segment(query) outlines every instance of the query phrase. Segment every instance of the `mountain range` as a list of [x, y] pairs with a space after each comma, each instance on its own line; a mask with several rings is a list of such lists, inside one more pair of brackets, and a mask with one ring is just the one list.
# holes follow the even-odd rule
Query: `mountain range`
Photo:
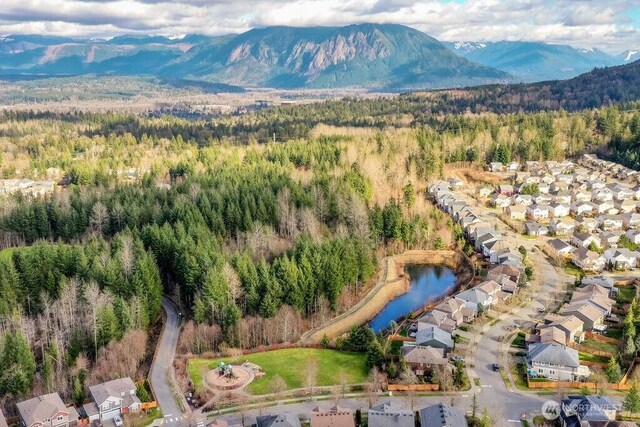
[[33, 35], [13, 35], [0, 37], [0, 76], [36, 76], [115, 75], [155, 76], [167, 79], [186, 79], [248, 87], [315, 88], [363, 87], [367, 89], [394, 91], [459, 87], [498, 83], [526, 82], [570, 78], [598, 67], [618, 65], [637, 59], [640, 52], [631, 50], [616, 56], [594, 49], [584, 49], [534, 42], [497, 42], [487, 43], [467, 42], [443, 43], [424, 33], [406, 26], [390, 24], [362, 24], [342, 27], [271, 27], [251, 30], [242, 34], [211, 37], [194, 34], [177, 38], [161, 36], [123, 35], [108, 39], [93, 38], [87, 39]]

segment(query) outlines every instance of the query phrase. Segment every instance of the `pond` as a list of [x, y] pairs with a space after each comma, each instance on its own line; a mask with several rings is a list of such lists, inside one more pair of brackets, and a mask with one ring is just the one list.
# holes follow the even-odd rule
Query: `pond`
[[410, 278], [410, 287], [409, 291], [392, 300], [371, 320], [370, 327], [377, 333], [381, 330], [389, 326], [390, 322], [402, 318], [424, 306], [426, 304], [442, 298], [451, 292], [456, 287], [456, 275], [454, 271], [447, 267], [440, 266], [420, 265], [407, 265], [405, 269]]

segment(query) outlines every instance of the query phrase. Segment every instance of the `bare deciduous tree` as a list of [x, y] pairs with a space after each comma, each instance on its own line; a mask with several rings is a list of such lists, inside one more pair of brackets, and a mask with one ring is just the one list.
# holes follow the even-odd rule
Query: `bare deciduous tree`
[[281, 399], [284, 392], [288, 387], [285, 381], [282, 377], [278, 375], [274, 375], [269, 383], [269, 391], [275, 396], [277, 400]]
[[317, 380], [319, 368], [318, 360], [314, 356], [313, 358], [308, 359], [305, 365], [305, 387], [308, 388], [309, 396], [313, 396], [315, 387], [317, 383]]
[[108, 222], [109, 217], [109, 213], [105, 205], [100, 202], [96, 202], [93, 206], [92, 211], [90, 217], [90, 226], [92, 231], [97, 234], [102, 234]]

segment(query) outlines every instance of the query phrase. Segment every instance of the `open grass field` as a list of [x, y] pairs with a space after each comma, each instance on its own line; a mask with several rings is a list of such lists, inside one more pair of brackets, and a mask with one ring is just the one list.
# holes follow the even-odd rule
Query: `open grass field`
[[340, 384], [343, 378], [350, 384], [365, 383], [368, 373], [366, 366], [366, 355], [363, 353], [343, 352], [335, 350], [321, 349], [295, 348], [278, 350], [241, 356], [237, 362], [230, 358], [218, 359], [191, 359], [188, 364], [188, 371], [197, 391], [202, 390], [204, 375], [210, 370], [218, 366], [221, 360], [226, 363], [239, 363], [247, 361], [257, 364], [264, 370], [265, 375], [249, 384], [247, 391], [252, 394], [259, 395], [270, 393], [269, 385], [272, 378], [277, 374], [283, 378], [289, 389], [304, 388], [306, 366], [309, 360], [316, 358], [318, 365], [317, 386], [327, 386]]

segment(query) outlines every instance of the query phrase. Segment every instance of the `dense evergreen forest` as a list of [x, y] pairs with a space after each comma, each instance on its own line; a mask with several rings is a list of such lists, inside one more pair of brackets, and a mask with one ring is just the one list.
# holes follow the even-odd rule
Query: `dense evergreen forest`
[[[139, 375], [148, 352], [147, 331], [158, 318], [163, 293], [179, 302], [192, 320], [185, 330], [187, 351], [199, 352], [231, 347], [248, 348], [296, 339], [302, 332], [351, 307], [373, 283], [377, 264], [383, 255], [409, 248], [438, 248], [465, 244], [449, 221], [422, 197], [428, 181], [445, 176], [446, 168], [496, 161], [561, 159], [593, 150], [633, 167], [639, 167], [640, 115], [630, 104], [576, 112], [556, 111], [468, 114], [447, 114], [469, 109], [459, 94], [443, 93], [368, 100], [345, 99], [304, 106], [288, 106], [241, 116], [189, 121], [173, 117], [145, 117], [119, 113], [4, 112], [0, 114], [0, 174], [2, 178], [54, 179], [61, 184], [52, 194], [38, 198], [17, 194], [0, 198], [0, 268], [0, 393], [12, 400], [39, 390], [55, 390], [81, 401], [87, 385], [115, 375]], [[280, 142], [269, 143], [274, 132]]]

